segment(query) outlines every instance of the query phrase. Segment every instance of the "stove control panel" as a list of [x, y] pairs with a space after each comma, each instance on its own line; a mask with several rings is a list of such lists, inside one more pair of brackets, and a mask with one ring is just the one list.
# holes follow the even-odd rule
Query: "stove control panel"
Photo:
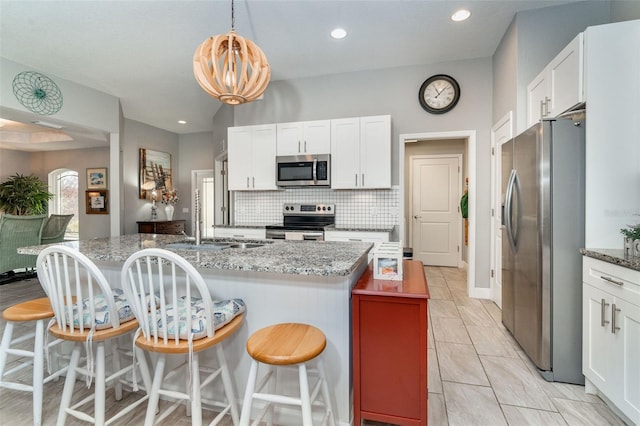
[[335, 215], [335, 204], [284, 204], [283, 209], [284, 215]]

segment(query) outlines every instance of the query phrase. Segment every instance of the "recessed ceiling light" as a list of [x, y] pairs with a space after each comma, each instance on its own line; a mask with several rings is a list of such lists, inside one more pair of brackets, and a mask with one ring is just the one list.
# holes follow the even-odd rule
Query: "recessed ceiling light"
[[347, 34], [346, 30], [345, 30], [341, 28], [337, 28], [331, 31], [331, 37], [335, 39], [340, 39], [345, 38]]
[[466, 20], [470, 17], [471, 13], [469, 10], [463, 9], [459, 9], [461, 10], [456, 11], [451, 17], [452, 20], [457, 22]]
[[188, 123], [184, 120], [178, 120], [178, 123], [181, 124], [185, 124]]

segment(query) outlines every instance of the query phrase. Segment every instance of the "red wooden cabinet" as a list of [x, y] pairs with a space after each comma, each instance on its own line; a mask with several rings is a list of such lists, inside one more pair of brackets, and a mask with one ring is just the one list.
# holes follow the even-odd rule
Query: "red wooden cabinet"
[[374, 280], [371, 263], [352, 290], [354, 425], [360, 426], [362, 418], [401, 425], [427, 425], [427, 320], [429, 292], [422, 262], [410, 260], [403, 260], [403, 281]]

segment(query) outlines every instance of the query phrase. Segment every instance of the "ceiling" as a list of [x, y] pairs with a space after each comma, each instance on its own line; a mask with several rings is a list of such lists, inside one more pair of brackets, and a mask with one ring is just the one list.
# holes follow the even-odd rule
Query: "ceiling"
[[[212, 131], [212, 118], [221, 104], [203, 91], [193, 78], [192, 61], [195, 48], [210, 35], [226, 33], [231, 27], [231, 0], [184, 0], [162, 1], [135, 0], [103, 1], [77, 0], [55, 1], [0, 0], [0, 52], [3, 57], [35, 69], [54, 79], [63, 78], [120, 98], [125, 117], [179, 134]], [[569, 3], [577, 0], [328, 0], [237, 0], [235, 6], [235, 28], [239, 34], [252, 40], [265, 52], [272, 70], [272, 81], [375, 69], [424, 64], [492, 56], [503, 34], [518, 11]], [[461, 6], [473, 13], [467, 21], [456, 23], [449, 18]], [[344, 27], [349, 33], [343, 40], [333, 40], [328, 34], [334, 27]], [[0, 127], [0, 143], [6, 143], [6, 129]]]

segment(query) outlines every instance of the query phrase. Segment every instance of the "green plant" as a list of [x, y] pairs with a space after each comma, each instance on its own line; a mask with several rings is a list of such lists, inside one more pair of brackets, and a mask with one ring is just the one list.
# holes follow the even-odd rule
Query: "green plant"
[[624, 228], [620, 229], [621, 234], [625, 236], [627, 238], [633, 240], [640, 240], [640, 224], [633, 226], [630, 225], [626, 228]]
[[32, 174], [28, 176], [16, 173], [16, 174], [0, 184], [0, 210], [8, 214], [19, 215], [34, 215], [45, 214], [47, 211], [47, 202], [55, 195], [48, 191], [48, 186], [36, 176]]

